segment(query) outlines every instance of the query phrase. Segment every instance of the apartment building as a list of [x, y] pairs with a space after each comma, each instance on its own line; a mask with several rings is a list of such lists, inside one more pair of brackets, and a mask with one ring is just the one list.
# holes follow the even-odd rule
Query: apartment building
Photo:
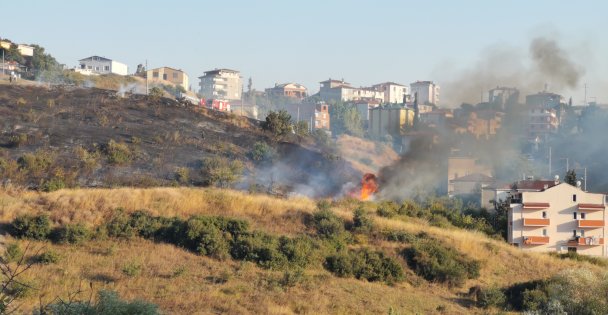
[[166, 83], [170, 83], [181, 86], [187, 91], [189, 88], [189, 80], [188, 76], [185, 72], [181, 70], [168, 67], [162, 67], [154, 69], [147, 70], [145, 75], [149, 82]]
[[306, 87], [300, 84], [296, 83], [285, 83], [283, 84], [275, 84], [274, 88], [269, 88], [265, 90], [268, 96], [277, 96], [293, 98], [298, 99], [302, 99], [308, 96], [308, 91]]
[[432, 81], [417, 81], [410, 84], [410, 91], [411, 95], [417, 95], [418, 99], [418, 104], [431, 104], [438, 105], [439, 101], [439, 93], [440, 87]]
[[477, 139], [489, 139], [497, 134], [497, 131], [501, 128], [502, 118], [505, 115], [501, 112], [491, 111], [485, 111], [471, 112], [466, 122], [467, 124], [467, 132], [472, 135]]
[[383, 91], [378, 91], [372, 88], [358, 88], [354, 87], [349, 83], [342, 80], [334, 80], [330, 79], [325, 81], [320, 82], [321, 86], [320, 87], [319, 95], [322, 100], [326, 102], [335, 101], [341, 101], [346, 102], [356, 100], [375, 100], [384, 101], [385, 96]]
[[410, 93], [409, 92], [409, 87], [397, 83], [391, 82], [387, 82], [378, 84], [371, 86], [375, 90], [384, 92], [384, 103], [395, 104], [401, 104], [409, 102]]
[[415, 114], [413, 110], [402, 107], [376, 107], [369, 110], [370, 115], [369, 126], [368, 130], [371, 137], [380, 138], [390, 134], [393, 137], [400, 137], [405, 130], [406, 129], [413, 126]]
[[561, 95], [549, 92], [539, 92], [539, 93], [528, 95], [526, 97], [526, 105], [531, 107], [554, 108], [560, 105], [562, 103], [565, 101]]
[[378, 107], [381, 105], [381, 101], [377, 100], [356, 100], [358, 101], [353, 101], [352, 104], [357, 110], [358, 111], [362, 121], [366, 124], [369, 122], [370, 118], [370, 110]]
[[497, 86], [496, 88], [489, 90], [488, 95], [488, 102], [499, 107], [503, 109], [510, 105], [516, 105], [519, 101], [519, 97], [520, 93], [518, 89], [514, 88], [506, 87], [501, 87]]
[[539, 106], [534, 106], [528, 110], [528, 129], [527, 131], [529, 140], [535, 142], [546, 142], [551, 134], [558, 132], [559, 122], [556, 109]]
[[97, 56], [93, 56], [79, 60], [79, 67], [75, 69], [75, 71], [86, 75], [114, 74], [123, 75], [128, 75], [128, 67], [127, 65], [111, 59], [103, 57]]
[[519, 191], [515, 190], [511, 191], [510, 207], [508, 213], [508, 242], [525, 250], [537, 252], [576, 252], [581, 254], [608, 257], [608, 249], [605, 244], [606, 230], [606, 196], [602, 194], [585, 192], [579, 186], [575, 187], [565, 183], [560, 183], [556, 181], [554, 185], [546, 188], [530, 191]]
[[328, 110], [329, 108], [328, 104], [321, 102], [322, 103], [317, 103], [315, 107], [314, 118], [314, 129], [319, 129], [330, 130], [330, 115]]
[[217, 69], [204, 72], [204, 75], [199, 77], [200, 81], [199, 85], [200, 89], [199, 91], [203, 98], [208, 99], [240, 100], [242, 93], [242, 79], [239, 71], [227, 69]]

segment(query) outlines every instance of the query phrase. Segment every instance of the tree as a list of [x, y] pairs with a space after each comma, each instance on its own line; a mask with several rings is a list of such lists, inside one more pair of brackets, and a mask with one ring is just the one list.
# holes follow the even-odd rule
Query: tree
[[349, 106], [341, 102], [337, 102], [329, 107], [331, 120], [331, 129], [334, 134], [342, 134], [344, 133], [356, 136], [362, 136], [363, 134], [362, 122], [361, 117], [358, 111], [355, 107]]
[[299, 121], [294, 124], [294, 130], [297, 135], [301, 136], [305, 136], [309, 134], [309, 129], [308, 122], [306, 121]]
[[271, 132], [275, 139], [279, 139], [291, 131], [291, 116], [284, 110], [277, 111], [270, 111], [267, 116], [265, 122], [262, 123], [263, 130]]
[[571, 169], [567, 171], [564, 179], [565, 182], [573, 186], [576, 186], [577, 182], [577, 177], [576, 173], [574, 169]]
[[203, 160], [203, 167], [201, 172], [207, 183], [207, 184], [225, 188], [226, 187], [240, 179], [244, 170], [244, 166], [242, 162], [238, 160], [233, 160], [231, 161], [225, 158], [217, 157], [208, 157]]

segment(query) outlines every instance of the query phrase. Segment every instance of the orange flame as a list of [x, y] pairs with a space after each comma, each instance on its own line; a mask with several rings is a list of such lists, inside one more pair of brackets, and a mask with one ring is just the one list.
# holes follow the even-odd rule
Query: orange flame
[[361, 183], [361, 188], [360, 199], [366, 201], [364, 200], [369, 200], [369, 198], [374, 195], [373, 194], [377, 192], [378, 188], [377, 179], [375, 175], [370, 173], [366, 173], [363, 177]]

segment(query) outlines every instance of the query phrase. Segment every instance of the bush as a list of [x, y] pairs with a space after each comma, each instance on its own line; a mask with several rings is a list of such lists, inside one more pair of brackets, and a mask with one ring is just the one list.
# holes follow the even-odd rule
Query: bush
[[22, 258], [24, 254], [19, 244], [15, 243], [11, 243], [6, 246], [6, 249], [4, 257], [4, 258], [6, 262], [16, 262], [22, 259]]
[[44, 181], [42, 185], [41, 190], [45, 192], [51, 192], [66, 188], [66, 185], [63, 179], [56, 177], [54, 177], [49, 180]]
[[358, 279], [365, 279], [369, 281], [383, 281], [388, 283], [392, 283], [402, 281], [404, 276], [402, 267], [392, 258], [386, 256], [381, 252], [376, 252], [365, 249], [355, 252], [341, 253], [327, 257], [325, 264], [326, 269], [340, 277], [354, 276]]
[[383, 234], [386, 240], [389, 241], [405, 243], [410, 243], [415, 241], [416, 237], [415, 236], [403, 231], [399, 231], [391, 230], [392, 231], [387, 231], [383, 232]]
[[117, 208], [112, 214], [105, 226], [107, 231], [108, 236], [112, 237], [129, 238], [135, 236], [136, 230], [132, 227], [130, 217], [122, 208]]
[[189, 180], [189, 169], [185, 167], [177, 167], [175, 173], [175, 180], [176, 180], [181, 184], [188, 184]]
[[390, 218], [394, 217], [399, 214], [398, 209], [398, 207], [394, 202], [386, 201], [379, 204], [376, 211], [379, 216]]
[[208, 185], [212, 185], [222, 187], [227, 187], [231, 184], [239, 180], [243, 174], [244, 166], [242, 162], [238, 160], [234, 160], [230, 161], [224, 158], [218, 157], [211, 157], [203, 159], [203, 167], [201, 171]]
[[26, 134], [14, 134], [9, 137], [8, 146], [11, 147], [20, 147], [28, 143], [28, 135]]
[[123, 165], [131, 162], [133, 158], [133, 154], [131, 150], [126, 143], [118, 143], [113, 140], [110, 140], [105, 147], [105, 152], [107, 156], [109, 164]]
[[157, 306], [148, 302], [140, 300], [137, 300], [129, 302], [121, 299], [116, 292], [103, 290], [98, 293], [98, 297], [95, 303], [80, 301], [60, 302], [56, 304], [49, 305], [44, 311], [49, 314], [56, 315], [76, 315], [87, 314], [108, 315], [112, 314], [121, 315], [133, 314], [142, 315], [156, 315], [160, 314]]
[[194, 217], [186, 222], [186, 235], [189, 248], [202, 255], [213, 257], [219, 259], [225, 259], [229, 257], [229, 243], [221, 229], [208, 217]]
[[313, 243], [311, 239], [304, 236], [293, 238], [284, 237], [284, 236], [279, 238], [279, 249], [281, 253], [285, 256], [288, 262], [292, 265], [300, 268], [304, 268], [310, 263], [314, 248], [313, 247]]
[[14, 219], [11, 224], [11, 228], [15, 237], [19, 237], [30, 238], [38, 240], [43, 240], [47, 239], [51, 232], [51, 226], [49, 218], [47, 215], [41, 215], [33, 216], [23, 215]]
[[496, 288], [492, 288], [482, 289], [479, 294], [477, 302], [478, 306], [485, 308], [494, 307], [501, 309], [505, 307], [506, 302], [506, 298], [504, 292], [500, 288]]
[[317, 210], [313, 215], [313, 223], [314, 227], [317, 231], [317, 234], [323, 237], [328, 238], [340, 238], [345, 232], [343, 220], [336, 215], [330, 210]]
[[277, 111], [279, 112], [270, 111], [262, 125], [263, 130], [269, 131], [276, 139], [278, 139], [288, 134], [291, 130], [291, 116], [284, 110]]
[[54, 241], [59, 243], [80, 244], [85, 242], [91, 239], [93, 234], [94, 233], [81, 223], [76, 224], [68, 224], [56, 230], [53, 236]]
[[277, 152], [270, 146], [264, 142], [256, 142], [254, 145], [252, 150], [249, 155], [250, 158], [257, 163], [272, 162]]
[[239, 236], [234, 242], [231, 250], [231, 254], [234, 259], [249, 261], [255, 262], [262, 267], [272, 269], [280, 269], [288, 265], [288, 258], [281, 252], [279, 239], [270, 235], [260, 232], [253, 232], [253, 233]]
[[59, 254], [54, 251], [50, 250], [41, 254], [36, 258], [36, 262], [43, 264], [55, 264], [59, 262], [61, 258]]
[[143, 269], [142, 265], [136, 262], [129, 262], [124, 266], [122, 270], [123, 274], [124, 274], [130, 277], [135, 277], [140, 275]]
[[402, 252], [407, 261], [409, 266], [420, 276], [429, 281], [436, 281], [448, 284], [450, 286], [460, 286], [468, 279], [476, 278], [479, 276], [480, 264], [478, 261], [468, 259], [454, 249], [446, 247], [436, 240], [424, 237], [420, 237], [414, 244]]
[[370, 233], [373, 229], [373, 221], [371, 217], [362, 209], [361, 208], [357, 208], [354, 212], [353, 221], [353, 225], [354, 231], [362, 233]]

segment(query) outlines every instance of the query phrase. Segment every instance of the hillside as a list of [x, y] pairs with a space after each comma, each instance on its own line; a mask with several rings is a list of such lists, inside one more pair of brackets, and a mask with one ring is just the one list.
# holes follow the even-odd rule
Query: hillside
[[[372, 232], [360, 233], [350, 229], [353, 237], [348, 246], [352, 250], [365, 247], [384, 252], [404, 269], [403, 279], [394, 283], [371, 282], [350, 277], [337, 277], [323, 267], [322, 259], [314, 258], [297, 277], [281, 269], [235, 259], [219, 259], [196, 253], [160, 240], [152, 241], [140, 237], [118, 238], [98, 238], [77, 244], [35, 241], [24, 239], [16, 240], [23, 249], [29, 241], [36, 248], [59, 253], [60, 260], [49, 264], [35, 264], [32, 269], [23, 275], [23, 280], [36, 289], [28, 290], [22, 299], [28, 309], [38, 304], [40, 295], [46, 304], [56, 296], [65, 297], [82, 283], [91, 283], [95, 289], [107, 288], [115, 290], [128, 299], [141, 298], [158, 304], [163, 311], [172, 314], [212, 314], [223, 313], [256, 314], [359, 314], [367, 313], [426, 314], [438, 313], [449, 314], [482, 313], [488, 311], [476, 307], [467, 292], [469, 287], [507, 287], [518, 283], [548, 278], [562, 271], [584, 268], [599, 273], [600, 267], [588, 263], [563, 260], [543, 254], [526, 253], [481, 233], [449, 227], [438, 228], [423, 219], [405, 216], [390, 218], [378, 216], [375, 210], [380, 204], [344, 200], [331, 203], [329, 210], [345, 220], [347, 226], [353, 222], [353, 209], [363, 208], [375, 226]], [[152, 216], [187, 218], [193, 215], [218, 215], [248, 221], [251, 230], [292, 237], [308, 236], [316, 240], [315, 229], [310, 224], [317, 207], [315, 201], [305, 198], [279, 198], [218, 189], [172, 188], [121, 189], [87, 189], [61, 190], [50, 193], [16, 190], [0, 190], [1, 224], [5, 226], [19, 215], [47, 214], [53, 226], [82, 223], [91, 230], [110, 220], [116, 208], [123, 208], [126, 213], [144, 209]], [[444, 246], [454, 249], [462, 258], [479, 261], [479, 275], [453, 287], [437, 281], [427, 281], [413, 270], [399, 253], [412, 244], [383, 239], [379, 231], [415, 235], [423, 231], [424, 237], [434, 239]], [[137, 266], [138, 273], [125, 272], [127, 266]], [[13, 243], [14, 239], [8, 235], [4, 243]]]
[[[243, 173], [243, 177], [232, 179], [223, 172], [217, 184], [224, 186], [233, 184], [242, 189], [265, 190], [283, 194], [298, 193], [313, 196], [328, 196], [339, 192], [344, 182], [360, 180], [361, 174], [340, 158], [330, 148], [318, 145], [310, 138], [299, 139], [292, 134], [280, 141], [275, 141], [262, 132], [258, 122], [231, 114], [217, 112], [183, 105], [171, 99], [101, 89], [66, 86], [45, 86], [27, 85], [0, 85], [0, 175], [16, 184], [38, 189], [49, 190], [65, 187], [101, 187], [134, 186], [138, 187], [188, 185], [202, 186], [212, 184], [201, 172], [216, 157], [229, 167], [235, 166], [238, 171], [230, 169], [231, 173]], [[258, 159], [251, 157], [254, 149], [259, 148], [262, 144]]]

